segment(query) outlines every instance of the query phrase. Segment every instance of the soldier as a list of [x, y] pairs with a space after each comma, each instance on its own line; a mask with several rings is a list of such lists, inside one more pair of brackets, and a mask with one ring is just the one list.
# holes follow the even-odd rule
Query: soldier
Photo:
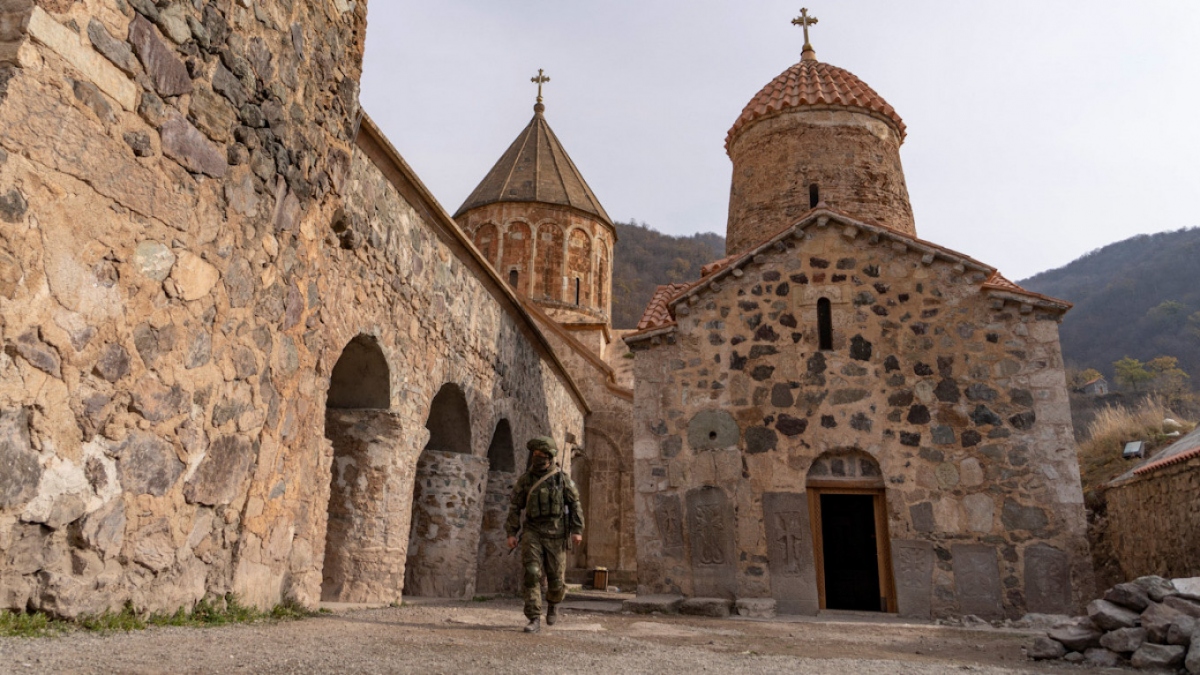
[[[518, 546], [517, 532], [521, 531], [521, 558], [524, 571], [523, 582], [524, 612], [529, 622], [523, 631], [534, 634], [540, 630], [541, 612], [541, 579], [544, 568], [548, 581], [546, 624], [553, 625], [557, 622], [557, 605], [565, 596], [565, 567], [568, 532], [572, 543], [580, 544], [584, 525], [578, 491], [572, 480], [555, 464], [557, 449], [553, 438], [537, 437], [527, 443], [531, 456], [530, 468], [518, 479], [514, 487], [506, 523], [507, 541], [510, 550]], [[520, 515], [524, 509], [524, 524]]]

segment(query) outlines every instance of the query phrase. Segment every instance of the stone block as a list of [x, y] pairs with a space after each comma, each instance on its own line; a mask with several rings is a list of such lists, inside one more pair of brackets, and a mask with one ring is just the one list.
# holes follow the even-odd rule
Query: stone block
[[1200, 601], [1200, 577], [1193, 577], [1189, 578], [1172, 579], [1172, 584], [1179, 596], [1193, 600]]
[[185, 467], [178, 457], [173, 447], [155, 435], [141, 431], [132, 433], [116, 451], [118, 472], [122, 489], [134, 495], [148, 494], [161, 497], [175, 484]]
[[133, 261], [138, 271], [145, 276], [155, 281], [164, 281], [169, 275], [176, 261], [176, 257], [169, 247], [157, 241], [147, 240], [139, 243], [135, 249]]
[[655, 495], [655, 520], [659, 533], [664, 555], [672, 557], [683, 557], [683, 527], [682, 510], [679, 495], [671, 495]]
[[1069, 562], [1066, 553], [1046, 544], [1037, 544], [1026, 549], [1024, 571], [1027, 608], [1030, 612], [1055, 614], [1069, 611], [1071, 603], [1071, 584]]
[[819, 608], [807, 495], [800, 493], [764, 493], [762, 503], [767, 540], [771, 593], [781, 613], [788, 614], [802, 614], [815, 615]]
[[1162, 602], [1165, 597], [1176, 594], [1177, 591], [1172, 582], [1159, 576], [1150, 575], [1137, 578], [1132, 583], [1136, 584], [1145, 590], [1150, 598], [1155, 602]]
[[684, 601], [683, 595], [640, 595], [635, 598], [624, 601], [622, 610], [638, 614], [648, 614], [652, 613], [673, 614], [679, 613], [680, 607]]
[[196, 503], [208, 506], [228, 505], [242, 492], [241, 488], [255, 460], [254, 449], [249, 440], [241, 436], [225, 435], [215, 439], [209, 447], [206, 455], [194, 474], [185, 484], [184, 493], [185, 499], [190, 503]]
[[1105, 631], [1109, 631], [1132, 627], [1136, 625], [1139, 619], [1138, 613], [1105, 600], [1095, 600], [1087, 605], [1088, 616], [1096, 626]]
[[1100, 640], [1104, 633], [1096, 628], [1088, 619], [1080, 618], [1053, 628], [1047, 633], [1048, 636], [1062, 643], [1069, 649], [1080, 652], [1100, 645]]
[[730, 616], [732, 604], [730, 600], [724, 598], [696, 597], [684, 600], [680, 606], [680, 613], [685, 615], [702, 616], [718, 618], [724, 618]]
[[1178, 667], [1184, 663], [1186, 652], [1185, 648], [1180, 646], [1145, 643], [1133, 655], [1130, 662], [1133, 667], [1145, 669], [1169, 669]]
[[1151, 603], [1150, 598], [1142, 587], [1132, 583], [1123, 583], [1115, 586], [1105, 593], [1104, 599], [1131, 610], [1138, 612], [1144, 611]]
[[735, 517], [732, 505], [725, 491], [718, 487], [707, 486], [690, 490], [686, 496], [689, 540], [695, 592], [710, 596], [732, 596], [736, 591]]
[[1200, 620], [1195, 617], [1185, 615], [1173, 621], [1168, 630], [1166, 644], [1186, 646], [1190, 643], [1191, 637], [1200, 627]]
[[1145, 628], [1136, 627], [1114, 630], [1104, 635], [1100, 640], [1101, 645], [1110, 650], [1128, 654], [1137, 651], [1146, 640], [1147, 634]]
[[1043, 636], [1039, 636], [1027, 647], [1026, 652], [1029, 658], [1036, 660], [1049, 660], [1062, 658], [1066, 653], [1066, 649], [1063, 644], [1047, 637]]
[[43, 471], [36, 451], [32, 448], [29, 432], [29, 418], [27, 409], [0, 410], [0, 467], [4, 467], [0, 474], [0, 509], [6, 509], [22, 506], [34, 497]]
[[735, 611], [737, 615], [746, 617], [757, 618], [772, 618], [776, 616], [776, 610], [777, 604], [774, 598], [738, 598], [735, 603]]
[[723, 410], [704, 410], [693, 416], [688, 425], [688, 444], [693, 451], [704, 450], [712, 450], [736, 446], [740, 438], [740, 429], [735, 419], [727, 412]]
[[138, 98], [138, 87], [121, 71], [97, 52], [83, 43], [78, 34], [59, 23], [39, 7], [35, 7], [29, 18], [28, 32], [33, 39], [58, 54], [89, 81], [115, 100], [125, 109], [131, 111], [135, 110]]
[[1159, 603], [1152, 603], [1141, 615], [1140, 619], [1142, 627], [1146, 629], [1148, 641], [1155, 644], [1166, 644], [1170, 626], [1179, 619], [1186, 615], [1167, 605]]
[[125, 42], [117, 39], [112, 36], [100, 21], [94, 18], [89, 21], [87, 33], [92, 46], [101, 54], [129, 76], [136, 76], [139, 70], [137, 61], [130, 46]]
[[1200, 601], [1191, 599], [1181, 596], [1169, 596], [1163, 599], [1163, 604], [1170, 607], [1191, 617], [1200, 618]]
[[74, 545], [87, 548], [95, 551], [105, 558], [112, 557], [119, 553], [124, 541], [124, 536], [127, 520], [123, 503], [120, 499], [114, 499], [100, 509], [88, 515], [70, 527], [70, 537]]
[[1192, 675], [1196, 675], [1200, 674], [1200, 629], [1193, 632], [1185, 663], [1185, 667], [1188, 673]]
[[932, 542], [920, 540], [893, 540], [891, 544], [898, 608], [900, 615], [907, 618], [929, 619], [931, 615], [932, 591], [932, 577], [935, 557]]
[[156, 28], [139, 14], [129, 25], [129, 40], [137, 54], [146, 72], [150, 77], [158, 93], [164, 97], [178, 96], [189, 93], [193, 90], [192, 80], [185, 65], [173, 49], [166, 45], [160, 37]]
[[177, 161], [186, 169], [195, 173], [201, 173], [218, 178], [224, 177], [228, 169], [227, 156], [216, 147], [208, 138], [182, 116], [175, 112], [170, 112], [160, 131], [163, 154]]
[[1001, 617], [1003, 612], [998, 562], [995, 548], [987, 545], [971, 544], [955, 544], [952, 549], [955, 591], [959, 602], [959, 609], [962, 614], [972, 614], [988, 619]]

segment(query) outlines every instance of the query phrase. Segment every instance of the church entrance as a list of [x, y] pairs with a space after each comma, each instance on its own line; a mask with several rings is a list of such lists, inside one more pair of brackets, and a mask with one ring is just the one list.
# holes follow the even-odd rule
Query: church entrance
[[878, 467], [873, 458], [860, 451], [818, 457], [809, 475], [807, 489], [812, 530], [819, 603], [820, 609], [890, 612], [897, 612], [886, 513], [886, 494]]

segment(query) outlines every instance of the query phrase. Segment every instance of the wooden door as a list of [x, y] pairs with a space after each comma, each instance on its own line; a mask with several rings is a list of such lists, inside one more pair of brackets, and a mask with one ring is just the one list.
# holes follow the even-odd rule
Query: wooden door
[[825, 560], [825, 536], [821, 495], [866, 495], [872, 498], [874, 517], [874, 531], [876, 547], [876, 566], [878, 575], [880, 598], [880, 611], [894, 613], [898, 612], [891, 559], [890, 542], [886, 513], [885, 490], [877, 488], [841, 486], [833, 485], [834, 481], [825, 481], [828, 485], [812, 486], [811, 481], [808, 489], [810, 520], [814, 544], [813, 548], [820, 608], [827, 609], [827, 594]]

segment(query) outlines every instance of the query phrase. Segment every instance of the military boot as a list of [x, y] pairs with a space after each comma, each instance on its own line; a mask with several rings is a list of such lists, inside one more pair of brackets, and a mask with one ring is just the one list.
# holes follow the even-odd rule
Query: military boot
[[548, 607], [546, 617], [546, 624], [550, 626], [555, 625], [558, 619], [557, 605], [554, 603], [548, 603]]
[[530, 620], [524, 629], [524, 633], [537, 633], [540, 631], [541, 623], [540, 617], [537, 617]]

